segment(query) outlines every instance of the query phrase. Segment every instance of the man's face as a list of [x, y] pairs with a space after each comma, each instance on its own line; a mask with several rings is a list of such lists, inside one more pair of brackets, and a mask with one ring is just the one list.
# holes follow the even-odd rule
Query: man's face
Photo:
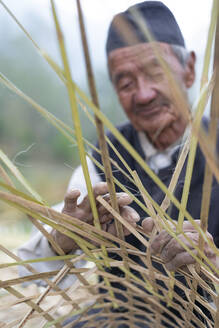
[[[112, 80], [121, 104], [132, 124], [136, 130], [145, 132], [157, 149], [164, 150], [176, 141], [183, 133], [187, 124], [185, 117], [177, 106], [167, 78], [158, 60], [155, 55], [151, 43], [144, 43], [129, 47], [116, 49], [109, 54], [108, 61], [109, 69]], [[168, 44], [162, 43], [157, 43], [160, 54], [167, 63], [172, 71], [173, 75], [181, 89], [187, 102], [187, 88], [193, 84], [194, 78], [194, 62], [193, 65], [193, 72], [191, 72], [191, 67], [183, 67]]]

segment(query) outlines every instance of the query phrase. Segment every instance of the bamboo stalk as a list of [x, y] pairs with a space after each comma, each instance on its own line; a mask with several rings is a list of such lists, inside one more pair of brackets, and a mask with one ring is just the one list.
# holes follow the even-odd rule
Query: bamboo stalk
[[[33, 309], [38, 312], [43, 314], [42, 315], [46, 318], [45, 319], [49, 320], [53, 320], [53, 318], [50, 314], [46, 313], [44, 313], [43, 309], [32, 301], [30, 300], [29, 299], [26, 303]], [[11, 287], [6, 287], [5, 289], [10, 293], [19, 299], [24, 297], [24, 295], [23, 295], [15, 289]], [[56, 326], [57, 328], [61, 328], [61, 327], [58, 323]], [[0, 281], [1, 283], [1, 279]]]
[[32, 195], [36, 198], [39, 202], [44, 203], [44, 202], [39, 194], [35, 191], [33, 189], [30, 185], [22, 175], [15, 165], [13, 164], [4, 152], [0, 149], [0, 158], [3, 162], [10, 170], [17, 179], [26, 189]]
[[[86, 183], [88, 193], [92, 211], [95, 225], [97, 227], [101, 230], [100, 222], [99, 221], [98, 214], [94, 197], [86, 160], [86, 156], [84, 148], [83, 140], [79, 116], [77, 109], [77, 105], [75, 93], [75, 89], [72, 88], [71, 81], [72, 81], [70, 69], [64, 43], [64, 38], [59, 24], [54, 2], [55, 1], [51, 0], [52, 11], [56, 28], [59, 45], [63, 63], [67, 83], [67, 87], [72, 113], [76, 136], [79, 151], [79, 155]], [[107, 280], [105, 284], [110, 284]], [[103, 251], [103, 255], [106, 259], [106, 257]]]
[[[117, 202], [116, 195], [116, 191], [114, 183], [112, 169], [109, 157], [109, 153], [106, 140], [104, 130], [104, 126], [101, 120], [95, 115], [95, 121], [99, 144], [101, 153], [101, 157], [104, 169], [105, 176], [110, 196], [112, 206], [119, 214], [119, 208]], [[100, 106], [96, 89], [95, 81], [89, 51], [83, 15], [80, 0], [77, 0], [77, 6], [78, 12], [81, 37], [83, 47], [86, 66], [87, 76], [90, 91], [92, 100], [95, 106], [100, 110]], [[115, 220], [115, 224], [118, 237], [124, 240], [124, 234], [122, 226], [119, 221]], [[126, 262], [127, 254], [126, 249], [122, 246], [122, 257]], [[129, 271], [128, 265], [126, 267]]]
[[[219, 85], [219, 75], [218, 71], [219, 67], [219, 31], [218, 10], [219, 2], [215, 0], [213, 9], [211, 10], [217, 13], [217, 21], [215, 39], [214, 62], [214, 70], [216, 75], [214, 89], [213, 88], [212, 99], [210, 117], [211, 118], [209, 128], [209, 134], [211, 141], [211, 143], [214, 149], [216, 148], [216, 142], [218, 134], [218, 127], [219, 111], [218, 107], [219, 99], [218, 91]], [[201, 212], [201, 227], [205, 233], [207, 231], [208, 221], [208, 216], [210, 203], [211, 193], [211, 188], [213, 180], [213, 175], [208, 165], [206, 165], [205, 172], [203, 188], [203, 194]], [[200, 235], [199, 244], [200, 249], [203, 249], [204, 245], [204, 240]], [[217, 5], [217, 8], [214, 7]]]
[[[119, 213], [119, 210], [116, 198], [115, 190], [115, 186], [113, 181], [113, 177], [112, 170], [109, 158], [109, 154], [107, 144], [105, 138], [104, 127], [102, 122], [95, 114], [95, 121], [101, 153], [101, 158], [103, 163], [106, 180], [109, 189], [110, 197], [112, 203], [112, 207]], [[87, 76], [90, 91], [92, 100], [95, 106], [100, 110], [100, 107], [97, 93], [96, 88], [94, 77], [89, 51], [86, 33], [84, 24], [84, 20], [80, 0], [77, 0], [77, 4], [79, 19], [81, 38], [83, 47], [86, 66]], [[116, 223], [117, 233], [119, 237], [124, 239], [124, 236], [122, 228], [120, 224]]]
[[[211, 20], [211, 24], [209, 29], [207, 45], [205, 56], [205, 60], [203, 69], [202, 78], [202, 86], [201, 84], [202, 88], [207, 78], [209, 69], [211, 52], [212, 50], [214, 30], [217, 23], [217, 19], [215, 14], [215, 10], [217, 5], [218, 0], [214, 0], [212, 9]], [[196, 150], [198, 141], [197, 136], [192, 136], [192, 137], [187, 167], [185, 179], [185, 183], [183, 191], [182, 200], [182, 202], [184, 209], [186, 208], [188, 197], [191, 179], [193, 168], [195, 157]], [[198, 130], [201, 122], [201, 117], [205, 107], [204, 105], [202, 109], [200, 105], [200, 108], [197, 108], [197, 112], [200, 111], [200, 115], [197, 119], [197, 123], [195, 123], [195, 127], [197, 131]], [[179, 222], [178, 227], [178, 232], [181, 232], [184, 219], [184, 216], [182, 212], [179, 213], [178, 222]], [[206, 101], [202, 103], [205, 105]]]
[[[218, 120], [219, 116], [218, 103], [219, 99], [218, 95], [219, 79], [218, 71], [219, 65], [219, 30], [218, 17], [217, 18], [216, 30], [215, 37], [214, 64], [214, 69], [216, 73], [215, 84], [212, 95], [212, 99], [210, 116], [209, 133], [208, 131], [211, 141], [211, 145], [215, 150], [218, 131]], [[213, 175], [211, 170], [207, 163], [206, 164], [204, 175], [204, 179], [202, 195], [201, 211], [200, 218], [201, 222], [200, 225], [203, 231], [206, 232], [208, 227], [208, 218], [210, 206], [211, 193], [212, 191]], [[196, 291], [198, 287], [197, 281], [193, 281], [192, 288], [191, 298], [194, 304], [196, 297]], [[218, 16], [218, 5], [218, 1], [214, 1], [212, 10], [212, 14]], [[200, 235], [198, 244], [201, 251], [203, 251], [205, 243], [204, 239]], [[202, 84], [206, 79], [209, 71], [203, 72]], [[200, 275], [200, 264], [196, 264], [196, 270]], [[210, 56], [206, 53], [205, 57]], [[190, 310], [192, 311], [192, 306], [190, 306]], [[217, 320], [216, 318], [215, 324]]]
[[[193, 171], [196, 153], [198, 142], [197, 134], [201, 126], [201, 121], [208, 98], [209, 94], [204, 92], [203, 96], [203, 98], [204, 99], [200, 98], [192, 125], [192, 131], [193, 133], [191, 137], [190, 143], [190, 147], [187, 165], [185, 179], [181, 203], [182, 207], [180, 209], [178, 219], [178, 226], [177, 231], [179, 234], [182, 230], [185, 214], [182, 212], [186, 210], [189, 192]], [[209, 86], [211, 85], [210, 83]]]
[[93, 193], [87, 165], [85, 152], [84, 147], [80, 121], [78, 112], [77, 108], [77, 104], [75, 94], [75, 90], [71, 86], [71, 81], [72, 81], [70, 69], [64, 43], [64, 37], [62, 32], [60, 26], [56, 12], [54, 0], [51, 0], [52, 11], [55, 24], [58, 41], [63, 64], [64, 66], [64, 70], [66, 78], [67, 86], [68, 93], [71, 107], [72, 115], [73, 120], [75, 129], [76, 136], [79, 152], [80, 159], [86, 183], [88, 193], [91, 205], [95, 225], [100, 228], [100, 224], [98, 218], [98, 214]]
[[[212, 17], [209, 32], [206, 50], [201, 82], [201, 89], [208, 78], [209, 68], [213, 38], [215, 27], [216, 25], [215, 45], [214, 62], [214, 66], [216, 73], [215, 85], [213, 90], [211, 112], [210, 117], [211, 117], [209, 129], [209, 135], [211, 139], [211, 145], [215, 150], [217, 134], [218, 116], [219, 112], [217, 108], [216, 102], [218, 97], [216, 91], [219, 86], [218, 74], [217, 70], [219, 54], [219, 41], [218, 12], [218, 1], [214, 1], [212, 7]], [[208, 217], [210, 204], [213, 176], [211, 171], [207, 163], [206, 163], [204, 175], [204, 179], [202, 193], [202, 200], [200, 214], [200, 226], [204, 233], [207, 231], [208, 223]], [[198, 283], [195, 279], [191, 285], [191, 303], [189, 304], [189, 308], [188, 321], [192, 320], [191, 319], [191, 314], [193, 311], [193, 305], [196, 299], [197, 294], [196, 293], [198, 287]], [[205, 242], [203, 238], [199, 234], [199, 239], [198, 243], [199, 249], [203, 251]], [[195, 265], [196, 270], [200, 275], [200, 265], [199, 263]]]
[[[46, 283], [60, 293], [65, 300], [70, 301], [72, 300], [66, 293], [61, 290], [58, 286], [54, 285], [50, 279], [45, 278]], [[0, 244], [0, 249], [4, 252], [9, 256], [15, 260], [17, 261], [21, 261], [21, 259], [17, 256], [15, 255], [11, 252], [6, 249], [1, 245]], [[31, 266], [28, 264], [25, 265], [25, 266], [29, 271], [35, 275], [40, 275], [40, 273]], [[37, 279], [39, 278], [34, 278]], [[23, 279], [22, 277], [21, 279]]]
[[[178, 109], [188, 122], [191, 122], [191, 114], [189, 108], [188, 103], [182, 91], [171, 70], [168, 64], [163, 58], [160, 54], [160, 52], [159, 47], [149, 29], [145, 20], [137, 9], [133, 8], [130, 8], [130, 11], [133, 17], [135, 22], [146, 37], [149, 41], [155, 54], [157, 59], [158, 59], [159, 63], [164, 71], [169, 85], [171, 91], [172, 89], [172, 95], [175, 103]], [[129, 30], [131, 29], [131, 26], [128, 26]]]
[[11, 180], [10, 178], [3, 167], [0, 165], [0, 174], [5, 181], [6, 183], [12, 187], [14, 187], [14, 185]]

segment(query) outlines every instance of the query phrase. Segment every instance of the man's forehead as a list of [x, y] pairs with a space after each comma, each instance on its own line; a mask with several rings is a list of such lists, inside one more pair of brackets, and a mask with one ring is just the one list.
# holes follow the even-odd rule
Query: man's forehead
[[144, 62], [151, 58], [155, 62], [159, 63], [158, 62], [155, 49], [158, 50], [159, 54], [160, 55], [165, 57], [170, 55], [174, 55], [169, 44], [165, 43], [156, 42], [150, 43], [143, 43], [132, 46], [120, 48], [116, 49], [109, 53], [108, 58], [109, 67], [112, 68], [118, 65], [126, 63], [137, 60], [138, 61], [144, 61]]

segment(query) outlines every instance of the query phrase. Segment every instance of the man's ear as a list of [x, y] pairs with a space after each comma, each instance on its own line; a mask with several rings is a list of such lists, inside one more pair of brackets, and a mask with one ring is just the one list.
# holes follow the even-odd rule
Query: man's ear
[[195, 73], [195, 69], [196, 55], [194, 51], [192, 51], [189, 53], [189, 57], [188, 57], [185, 69], [185, 84], [187, 88], [190, 88], [193, 84], [194, 83], [196, 74]]

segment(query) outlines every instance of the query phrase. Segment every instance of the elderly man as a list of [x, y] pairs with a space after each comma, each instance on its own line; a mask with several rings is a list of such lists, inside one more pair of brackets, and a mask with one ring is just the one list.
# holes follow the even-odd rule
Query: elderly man
[[[121, 104], [130, 122], [118, 127], [119, 131], [133, 146], [165, 185], [169, 185], [177, 160], [181, 143], [187, 124], [185, 117], [175, 101], [165, 74], [156, 56], [152, 45], [142, 32], [135, 20], [130, 9], [115, 16], [109, 29], [106, 49], [107, 53], [109, 74]], [[188, 102], [188, 89], [193, 85], [195, 78], [195, 52], [187, 52], [181, 31], [172, 13], [163, 3], [156, 1], [146, 1], [133, 6], [146, 21], [150, 31], [154, 36], [159, 53], [168, 65], [187, 102]], [[188, 264], [194, 263], [194, 259], [172, 238], [163, 230], [154, 240], [151, 247], [154, 254], [160, 254], [168, 269], [172, 271]], [[75, 189], [68, 192], [65, 199], [64, 212], [92, 224], [93, 220], [87, 196], [78, 204], [79, 196], [83, 197], [86, 193], [86, 188], [81, 167], [78, 167], [72, 176], [69, 187]], [[195, 218], [200, 218], [200, 213], [205, 161], [200, 149], [198, 147], [188, 201], [187, 210]], [[156, 202], [160, 205], [165, 195], [135, 160], [118, 141], [115, 137], [109, 134], [112, 143], [126, 161], [132, 170], [137, 172], [143, 184]], [[148, 233], [153, 229], [153, 222], [150, 218], [142, 220], [146, 215], [141, 208], [126, 195], [118, 193], [118, 201], [123, 217], [129, 220], [135, 227], [137, 220]], [[54, 251], [48, 243], [45, 237], [38, 233], [25, 245], [20, 250], [20, 256], [25, 259], [55, 255]], [[219, 230], [218, 209], [219, 189], [215, 181], [214, 183], [209, 216], [209, 238], [212, 236], [217, 247], [219, 246]], [[95, 187], [95, 195], [104, 195], [107, 191], [105, 183], [105, 178], [101, 170], [88, 160], [88, 164], [92, 183]], [[79, 251], [76, 243], [72, 240], [53, 229], [51, 234], [66, 253]], [[115, 223], [103, 208], [99, 211], [102, 228], [115, 235]], [[112, 174], [141, 200], [140, 193], [124, 174], [115, 169]], [[180, 176], [175, 192], [175, 198], [181, 199], [185, 176], [186, 163]], [[37, 269], [43, 271], [52, 270], [62, 265], [62, 262], [37, 264]], [[126, 38], [119, 30], [120, 23], [126, 22], [135, 38]], [[125, 231], [126, 240], [140, 249], [145, 250], [142, 245], [129, 231]], [[197, 245], [197, 234], [187, 222], [185, 230]], [[126, 169], [113, 150], [109, 148], [110, 157], [119, 164], [120, 168]], [[219, 267], [215, 254], [207, 248], [209, 258]], [[177, 220], [179, 211], [172, 205], [170, 216]], [[75, 278], [73, 276], [62, 282], [64, 287]], [[101, 163], [100, 155], [94, 151], [93, 156]], [[120, 274], [118, 269], [113, 268], [113, 274]], [[121, 191], [117, 186], [117, 193]], [[146, 324], [140, 327], [147, 327]]]

